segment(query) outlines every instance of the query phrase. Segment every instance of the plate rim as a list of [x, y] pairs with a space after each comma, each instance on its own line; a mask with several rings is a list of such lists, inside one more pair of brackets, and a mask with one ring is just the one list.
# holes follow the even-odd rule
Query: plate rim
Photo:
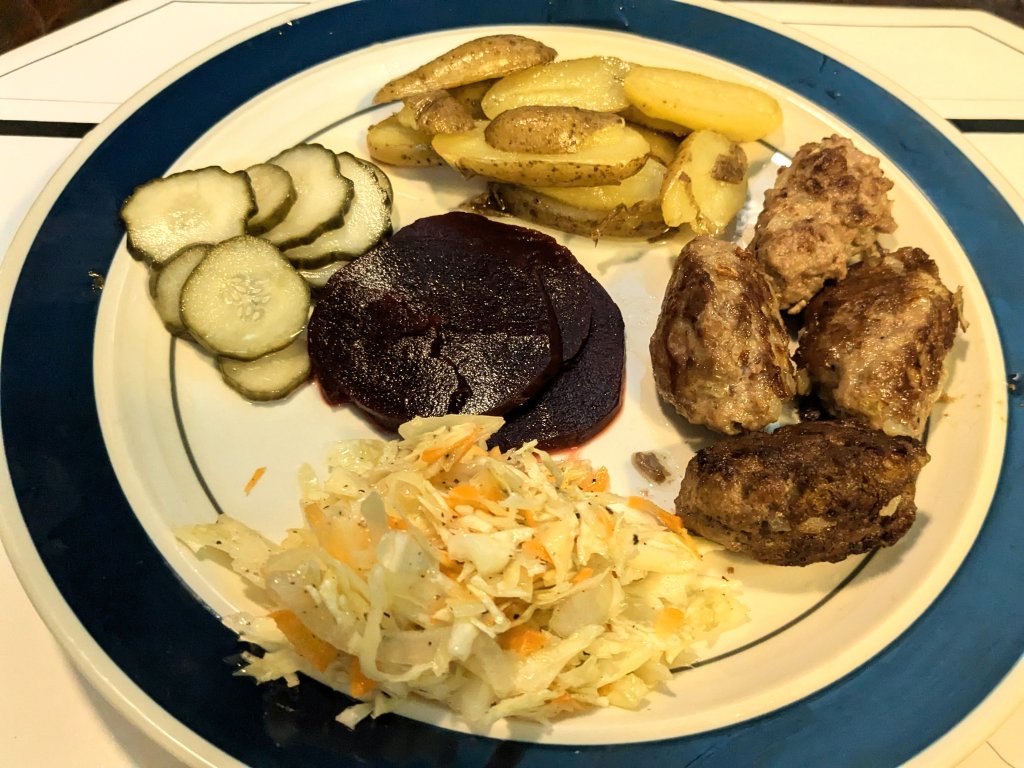
[[[0, 532], [10, 552], [12, 563], [27, 592], [48, 625], [89, 679], [135, 721], [139, 716], [161, 736], [173, 739], [169, 745], [164, 737], [157, 740], [177, 753], [184, 747], [184, 740], [165, 733], [166, 726], [159, 725], [140, 712], [133, 697], [124, 696], [123, 690], [134, 689], [172, 722], [217, 751], [218, 765], [223, 758], [233, 761], [232, 757], [184, 726], [162, 709], [125, 674], [96, 642], [88, 638], [91, 648], [70, 630], [85, 630], [52, 579], [42, 585], [35, 577], [41, 568], [48, 578], [49, 574], [25, 527], [25, 539], [20, 538], [16, 523], [9, 523], [6, 515], [0, 515]], [[144, 104], [168, 85], [205, 62], [264, 31], [277, 28], [291, 19], [303, 18], [350, 2], [318, 3], [279, 15], [249, 27], [181, 62], [126, 102], [79, 144], [36, 201], [16, 235], [0, 274], [0, 289], [6, 297], [9, 284], [19, 276], [35, 235], [66, 185], [78, 172], [97, 147]], [[1024, 206], [991, 164], [941, 120], [937, 123], [923, 104], [859, 62], [833, 50], [826, 44], [741, 9], [698, 0], [679, 4], [705, 8], [727, 17], [746, 21], [788, 39], [801, 43], [843, 64], [872, 83], [896, 96], [926, 120], [970, 160], [1002, 196], [1009, 206], [1019, 212]], [[3, 460], [2, 489], [4, 498], [16, 499], [8, 465], [6, 447], [0, 445]], [[0, 322], [6, 332], [10, 304], [4, 303]], [[999, 484], [1005, 479], [1011, 436], [1008, 427], [1007, 452]], [[180, 757], [207, 759], [192, 749]], [[101, 669], [109, 663], [114, 669]], [[511, 24], [537, 22], [505, 22]]]

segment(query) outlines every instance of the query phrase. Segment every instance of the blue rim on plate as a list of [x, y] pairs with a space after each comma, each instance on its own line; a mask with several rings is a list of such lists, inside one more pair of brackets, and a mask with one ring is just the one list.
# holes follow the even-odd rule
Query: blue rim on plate
[[998, 190], [940, 130], [886, 90], [824, 54], [775, 32], [714, 10], [663, 0], [620, 2], [523, 0], [495, 5], [466, 0], [368, 0], [318, 11], [251, 38], [185, 73], [128, 116], [92, 153], [59, 195], [32, 243], [12, 298], [0, 369], [0, 415], [11, 478], [24, 523], [58, 591], [107, 656], [151, 698], [187, 727], [231, 756], [252, 766], [371, 764], [396, 765], [612, 765], [653, 760], [700, 766], [775, 765], [895, 765], [912, 757], [951, 729], [983, 699], [1022, 657], [1024, 622], [1019, 621], [1019, 585], [1024, 582], [1024, 560], [1016, 549], [1024, 538], [1024, 497], [1022, 447], [1024, 409], [1011, 396], [1007, 450], [993, 505], [975, 544], [957, 574], [936, 601], [901, 637], [868, 663], [815, 695], [750, 721], [698, 735], [664, 741], [581, 748], [504, 742], [459, 734], [394, 716], [363, 724], [353, 733], [333, 721], [343, 699], [313, 683], [294, 689], [232, 677], [229, 659], [239, 650], [237, 641], [181, 583], [143, 532], [115, 477], [100, 433], [92, 376], [94, 344], [114, 343], [94, 336], [99, 297], [88, 272], [105, 273], [122, 237], [117, 210], [136, 184], [161, 174], [210, 125], [263, 90], [306, 68], [350, 51], [404, 36], [471, 25], [555, 23], [617, 29], [703, 51], [762, 74], [840, 117], [888, 156], [920, 187], [959, 239], [980, 279], [995, 315], [1009, 371], [1024, 370], [1024, 224]]

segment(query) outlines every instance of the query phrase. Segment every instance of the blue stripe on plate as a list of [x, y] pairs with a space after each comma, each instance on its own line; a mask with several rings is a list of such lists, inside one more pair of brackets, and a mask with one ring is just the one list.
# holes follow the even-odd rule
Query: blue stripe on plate
[[1024, 561], [1014, 549], [1024, 537], [1024, 486], [1009, 479], [1023, 477], [1021, 403], [1011, 405], [1009, 445], [995, 504], [975, 545], [956, 578], [920, 620], [870, 663], [815, 696], [755, 720], [698, 736], [654, 743], [585, 748], [528, 745], [464, 736], [394, 717], [364, 724], [353, 734], [331, 721], [343, 699], [317, 685], [260, 687], [230, 675], [228, 662], [238, 643], [177, 580], [141, 529], [114, 476], [102, 441], [92, 385], [92, 346], [115, 341], [93, 338], [98, 299], [87, 273], [106, 271], [122, 235], [116, 211], [135, 185], [160, 174], [221, 116], [286, 77], [342, 53], [400, 36], [468, 25], [552, 22], [620, 29], [704, 51], [761, 73], [838, 115], [887, 154], [923, 189], [969, 253], [994, 309], [1011, 371], [1024, 369], [1024, 228], [1015, 212], [954, 144], [894, 97], [836, 61], [778, 34], [714, 11], [658, 0], [619, 2], [522, 0], [517, 3], [368, 0], [321, 11], [250, 39], [184, 75], [139, 108], [100, 145], [65, 188], [35, 238], [13, 297], [0, 370], [0, 415], [14, 485], [26, 525], [55, 583], [84, 626], [111, 657], [144, 691], [191, 729], [235, 757], [254, 766], [369, 764], [391, 765], [614, 766], [645, 760], [704, 766], [772, 765], [891, 766], [911, 757], [955, 725], [998, 683], [1024, 650], [1017, 589], [1024, 580]]

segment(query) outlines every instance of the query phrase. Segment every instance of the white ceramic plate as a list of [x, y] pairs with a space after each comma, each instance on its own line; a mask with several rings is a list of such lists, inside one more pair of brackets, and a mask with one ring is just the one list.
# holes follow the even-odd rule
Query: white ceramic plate
[[[999, 546], [1017, 525], [1004, 478], [1008, 407], [1003, 354], [1020, 354], [1005, 329], [1020, 328], [1019, 310], [1003, 300], [1007, 281], [978, 281], [999, 268], [1000, 245], [1022, 240], [1019, 216], [957, 148], [957, 139], [865, 77], [787, 37], [713, 8], [658, 2], [605, 13], [602, 4], [570, 3], [556, 13], [541, 3], [501, 11], [457, 3], [395, 15], [394, 4], [366, 2], [315, 11], [173, 72], [86, 142], [51, 188], [5, 263], [4, 284], [12, 299], [4, 340], [0, 411], [16, 506], [5, 505], [4, 528], [20, 572], [34, 568], [72, 610], [61, 617], [72, 636], [83, 627], [91, 634], [86, 663], [114, 668], [126, 699], [156, 702], [176, 724], [157, 727], [199, 737], [194, 753], [270, 765], [327, 762], [350, 753], [374, 762], [476, 764], [504, 755], [535, 766], [599, 756], [613, 765], [626, 754], [683, 761], [712, 750], [718, 765], [743, 765], [770, 745], [778, 765], [827, 756], [830, 764], [893, 764], [911, 756], [958, 722], [1014, 663], [1023, 644], [1001, 626], [1015, 564]], [[144, 268], [125, 252], [115, 211], [132, 187], [156, 175], [214, 164], [238, 170], [305, 139], [365, 155], [365, 128], [394, 109], [368, 106], [378, 85], [463, 41], [512, 25], [571, 57], [601, 53], [753, 83], [774, 93], [785, 108], [785, 128], [751, 151], [755, 171], [750, 204], [733, 235], [746, 243], [763, 192], [780, 164], [803, 143], [837, 132], [879, 157], [892, 180], [898, 231], [886, 244], [921, 246], [935, 258], [947, 286], [962, 286], [968, 327], [955, 344], [948, 394], [933, 416], [918, 495], [919, 521], [899, 545], [867, 557], [797, 569], [772, 568], [723, 554], [714, 564], [742, 581], [753, 620], [706, 651], [707, 662], [681, 674], [639, 714], [608, 709], [550, 727], [499, 724], [489, 739], [470, 735], [444, 710], [424, 704], [349, 733], [330, 720], [345, 701], [308, 683], [297, 692], [236, 680], [223, 660], [239, 649], [214, 616], [252, 607], [239, 580], [216, 565], [198, 561], [175, 542], [171, 527], [228, 512], [274, 537], [300, 521], [295, 473], [303, 461], [318, 467], [333, 440], [376, 433], [352, 409], [328, 409], [312, 386], [279, 404], [254, 406], [226, 389], [209, 359], [167, 335], [149, 304]], [[646, 348], [678, 241], [612, 244], [554, 233], [606, 287], [623, 311], [627, 329], [627, 388], [622, 414], [581, 453], [610, 469], [615, 491], [647, 491], [669, 508], [685, 462], [710, 437], [668, 413], [655, 396]], [[395, 186], [395, 226], [456, 206], [479, 188], [444, 170], [389, 170]], [[992, 632], [999, 633], [967, 690], [951, 691], [936, 664], [951, 653], [975, 651]], [[654, 449], [666, 457], [674, 477], [650, 489], [628, 462], [631, 451]], [[101, 294], [82, 276], [90, 269], [107, 275]], [[242, 490], [257, 466], [268, 470], [251, 494]], [[71, 355], [53, 357], [56, 339], [72, 341]], [[987, 210], [985, 227], [964, 208], [967, 204]], [[42, 388], [27, 379], [32, 371], [46, 373]]]

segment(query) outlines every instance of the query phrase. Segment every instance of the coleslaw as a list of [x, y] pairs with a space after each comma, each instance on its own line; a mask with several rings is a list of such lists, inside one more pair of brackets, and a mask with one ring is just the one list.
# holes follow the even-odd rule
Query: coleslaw
[[558, 716], [608, 706], [638, 709], [652, 690], [670, 678], [672, 669], [696, 660], [694, 645], [746, 620], [736, 583], [706, 571], [699, 545], [689, 537], [676, 516], [640, 496], [622, 497], [609, 492], [608, 472], [580, 458], [555, 458], [530, 444], [506, 453], [487, 448], [486, 439], [503, 424], [499, 417], [461, 416], [415, 419], [399, 427], [399, 440], [353, 440], [339, 443], [328, 457], [328, 472], [322, 482], [308, 465], [299, 472], [305, 523], [277, 544], [228, 516], [177, 531], [179, 538], [197, 553], [209, 547], [229, 555], [233, 570], [257, 587], [268, 613], [228, 617], [225, 622], [263, 653], [247, 653], [243, 673], [261, 681], [283, 678], [293, 685], [301, 671], [357, 698], [337, 719], [349, 726], [397, 709], [412, 696], [441, 702], [477, 729], [509, 716], [547, 722]]

